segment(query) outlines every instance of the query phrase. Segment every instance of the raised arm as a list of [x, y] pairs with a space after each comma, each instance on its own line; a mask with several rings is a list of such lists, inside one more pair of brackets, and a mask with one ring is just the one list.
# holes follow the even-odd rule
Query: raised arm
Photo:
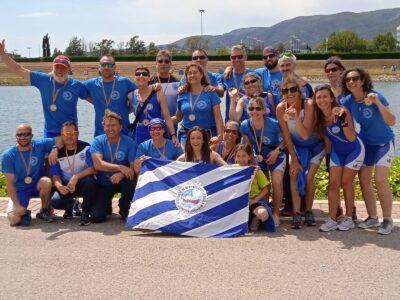
[[5, 40], [1, 40], [3, 41], [0, 44], [0, 57], [3, 62], [11, 73], [16, 74], [22, 77], [27, 80], [30, 80], [30, 70], [27, 69], [23, 67], [12, 59], [5, 51]]

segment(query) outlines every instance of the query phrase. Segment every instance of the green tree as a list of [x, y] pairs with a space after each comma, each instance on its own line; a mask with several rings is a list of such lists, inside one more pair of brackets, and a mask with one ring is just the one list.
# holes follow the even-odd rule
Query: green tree
[[396, 40], [391, 32], [387, 32], [386, 34], [379, 34], [374, 37], [371, 42], [371, 46], [372, 50], [381, 51], [388, 51], [395, 50], [396, 48]]
[[284, 45], [281, 41], [277, 46], [276, 48], [279, 53], [282, 53], [286, 50]]
[[344, 32], [333, 33], [326, 39], [321, 40], [314, 49], [321, 51], [325, 51], [344, 52], [358, 51], [362, 51], [366, 50], [368, 45], [368, 41], [362, 38], [353, 31], [342, 31]]
[[149, 55], [156, 55], [159, 50], [156, 46], [154, 42], [150, 42], [149, 45], [148, 49], [146, 54]]
[[71, 56], [82, 56], [84, 53], [82, 42], [82, 40], [75, 36], [76, 37], [72, 37], [65, 51], [66, 55]]
[[146, 51], [146, 49], [144, 41], [138, 39], [140, 38], [136, 35], [132, 37], [131, 37], [129, 41], [126, 44], [126, 50], [128, 54], [144, 54]]
[[209, 47], [210, 41], [210, 39], [206, 37], [202, 36], [192, 36], [187, 38], [186, 38], [185, 42], [183, 46], [183, 50], [187, 53], [191, 54], [194, 50], [201, 48], [207, 51], [209, 50], [210, 46]]
[[216, 49], [216, 55], [229, 55], [230, 53], [228, 49], [223, 47], [219, 47], [217, 48]]
[[43, 37], [42, 42], [42, 49], [43, 57], [50, 57], [51, 55], [50, 45], [49, 40], [50, 38], [48, 33]]
[[58, 48], [54, 48], [53, 55], [53, 57], [55, 57], [62, 54], [62, 51], [57, 49]]
[[114, 41], [109, 39], [104, 39], [97, 43], [95, 43], [94, 50], [95, 53], [100, 56], [110, 54], [112, 54], [113, 47]]

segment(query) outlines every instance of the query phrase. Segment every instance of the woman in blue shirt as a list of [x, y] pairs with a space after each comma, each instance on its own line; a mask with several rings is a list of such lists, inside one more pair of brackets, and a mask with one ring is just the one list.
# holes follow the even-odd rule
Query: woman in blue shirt
[[204, 129], [213, 137], [211, 140], [213, 142], [217, 141], [218, 145], [222, 140], [223, 122], [220, 107], [221, 101], [215, 91], [205, 91], [204, 87], [208, 86], [208, 81], [201, 66], [196, 63], [189, 63], [185, 70], [185, 91], [179, 95], [177, 100], [178, 104], [178, 108], [176, 114], [175, 119], [177, 123], [181, 121], [180, 140], [182, 145], [185, 145], [187, 131], [195, 126], [199, 126]]
[[[394, 126], [396, 122], [394, 114], [390, 111], [389, 104], [385, 97], [381, 94], [373, 89], [372, 82], [368, 73], [362, 69], [358, 68], [353, 68], [345, 71], [342, 75], [342, 88], [345, 95], [344, 105], [351, 113], [354, 118], [360, 126], [359, 136], [363, 141], [365, 145], [365, 158], [364, 163], [360, 170], [359, 175], [363, 197], [366, 204], [368, 214], [368, 218], [358, 225], [361, 228], [379, 227], [378, 233], [383, 234], [390, 234], [393, 228], [393, 222], [391, 217], [392, 209], [392, 192], [388, 180], [389, 172], [391, 163], [394, 157], [394, 134], [390, 126]], [[382, 208], [383, 222], [379, 224], [374, 193], [372, 186], [372, 176], [374, 170], [375, 183], [379, 200]]]
[[235, 150], [236, 146], [240, 143], [241, 139], [241, 135], [239, 129], [240, 126], [238, 122], [234, 121], [229, 121], [225, 124], [224, 128], [223, 141], [219, 145], [215, 144], [210, 145], [210, 148], [215, 151], [229, 164], [235, 164]]

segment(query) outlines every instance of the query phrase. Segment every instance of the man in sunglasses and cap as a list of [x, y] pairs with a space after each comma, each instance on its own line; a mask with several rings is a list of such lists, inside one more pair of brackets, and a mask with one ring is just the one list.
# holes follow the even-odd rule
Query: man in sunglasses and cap
[[[2, 156], [2, 173], [4, 174], [8, 193], [10, 198], [7, 209], [7, 214], [10, 225], [15, 226], [21, 224], [25, 226], [29, 226], [31, 219], [31, 212], [27, 209], [30, 199], [36, 197], [41, 197], [42, 208], [36, 217], [42, 219], [47, 222], [53, 222], [54, 218], [48, 209], [52, 188], [51, 178], [44, 176], [44, 162], [45, 158], [50, 152], [54, 146], [55, 142], [54, 138], [46, 138], [38, 140], [33, 140], [32, 127], [27, 124], [21, 124], [17, 127], [16, 134], [17, 144], [6, 150]], [[58, 147], [60, 145], [57, 139]]]
[[64, 218], [73, 218], [74, 197], [83, 196], [81, 220], [80, 225], [85, 226], [90, 224], [89, 216], [92, 205], [97, 195], [96, 192], [98, 188], [93, 176], [96, 172], [93, 166], [90, 151], [90, 146], [88, 143], [78, 140], [79, 133], [76, 123], [72, 121], [68, 121], [63, 124], [61, 137], [64, 145], [61, 149], [58, 149], [57, 163], [49, 168], [53, 180], [53, 184], [57, 191], [52, 197], [51, 202], [51, 207], [58, 209], [65, 209]]
[[78, 98], [87, 98], [87, 91], [83, 84], [79, 81], [68, 77], [72, 72], [69, 58], [63, 55], [58, 55], [53, 61], [53, 68], [50, 74], [34, 71], [30, 71], [14, 61], [5, 51], [5, 41], [0, 42], [0, 58], [5, 64], [9, 71], [22, 77], [30, 82], [30, 84], [38, 88], [40, 92], [44, 115], [45, 122], [44, 131], [44, 137], [50, 138], [60, 136], [62, 124], [67, 121], [72, 120], [77, 123], [77, 104]]
[[95, 112], [95, 128], [94, 135], [95, 137], [104, 133], [102, 122], [105, 112], [107, 109], [116, 113], [122, 117], [122, 131], [124, 134], [128, 134], [129, 128], [129, 119], [130, 107], [127, 95], [138, 87], [127, 77], [116, 75], [116, 65], [115, 60], [112, 56], [104, 55], [99, 62], [99, 70], [100, 76], [86, 80], [83, 83], [87, 88], [89, 96], [88, 101], [93, 104]]

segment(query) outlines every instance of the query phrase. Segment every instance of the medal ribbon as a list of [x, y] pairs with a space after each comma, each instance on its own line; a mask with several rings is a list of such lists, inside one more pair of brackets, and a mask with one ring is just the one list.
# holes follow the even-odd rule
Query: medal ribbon
[[26, 174], [26, 176], [29, 176], [31, 164], [32, 156], [32, 148], [30, 148], [29, 160], [28, 165], [23, 154], [21, 150], [17, 147], [21, 158], [23, 162], [25, 168]]
[[75, 156], [77, 151], [77, 147], [75, 147], [74, 151], [72, 164], [70, 163], [68, 153], [66, 147], [65, 149], [65, 153], [66, 157], [69, 167], [69, 168], [71, 172], [71, 176], [73, 176], [75, 171]]
[[258, 141], [258, 136], [256, 134], [256, 130], [253, 123], [252, 125], [251, 125], [253, 133], [254, 133], [254, 137], [256, 142], [257, 150], [259, 155], [262, 155], [261, 152], [263, 138], [264, 126], [264, 122], [262, 127], [260, 139]]
[[202, 91], [201, 91], [195, 100], [193, 104], [192, 98], [192, 94], [193, 93], [189, 92], [189, 102], [191, 110], [191, 114], [194, 114], [194, 109], [202, 93]]
[[53, 79], [52, 84], [53, 82], [52, 98], [52, 105], [54, 105], [57, 99], [59, 92], [65, 88], [68, 82], [68, 78], [67, 80], [63, 86], [57, 90], [56, 89], [56, 84], [54, 78]]
[[112, 86], [111, 91], [108, 98], [107, 98], [104, 84], [103, 79], [101, 83], [102, 83], [102, 89], [103, 95], [106, 103], [106, 107], [107, 109], [111, 101], [111, 98], [113, 94], [115, 86], [115, 76], [113, 82]]
[[122, 139], [119, 138], [116, 148], [115, 152], [113, 154], [111, 146], [109, 142], [110, 141], [107, 141], [108, 149], [109, 150], [111, 163], [114, 163], [115, 158], [115, 154], [118, 152], [120, 144], [120, 140]]
[[164, 143], [163, 149], [162, 153], [159, 149], [160, 148], [155, 147], [154, 142], [153, 145], [154, 147], [160, 155], [162, 157], [160, 158], [166, 159], [165, 153], [166, 151], [166, 140]]

